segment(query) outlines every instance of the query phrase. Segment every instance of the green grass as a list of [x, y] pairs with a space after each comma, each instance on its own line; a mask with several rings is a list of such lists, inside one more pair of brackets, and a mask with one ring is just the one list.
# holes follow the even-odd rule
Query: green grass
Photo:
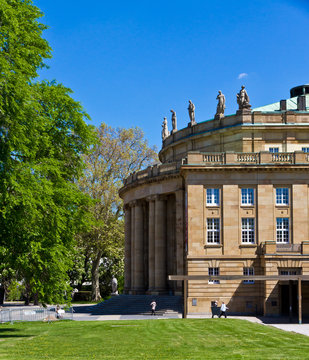
[[71, 321], [60, 321], [49, 324], [40, 322], [32, 323], [4, 324], [0, 325], [0, 359], [28, 360], [37, 359], [75, 359], [118, 359], [147, 359], [159, 360], [178, 359], [185, 360], [208, 359], [309, 359], [309, 337], [283, 331], [270, 327], [234, 319], [170, 319], [168, 320], [110, 321], [75, 322]]

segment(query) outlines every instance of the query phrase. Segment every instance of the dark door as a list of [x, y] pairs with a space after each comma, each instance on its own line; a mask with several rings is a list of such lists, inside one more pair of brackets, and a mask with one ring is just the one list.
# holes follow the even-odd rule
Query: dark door
[[[281, 294], [281, 315], [289, 316], [290, 299], [289, 290], [289, 285], [282, 285], [280, 286]], [[293, 283], [291, 287], [291, 297], [292, 315], [297, 316], [298, 312], [297, 291], [297, 284]]]

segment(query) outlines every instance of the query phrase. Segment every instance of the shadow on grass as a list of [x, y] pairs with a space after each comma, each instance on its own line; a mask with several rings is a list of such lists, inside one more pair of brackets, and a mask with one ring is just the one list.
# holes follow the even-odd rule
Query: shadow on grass
[[31, 337], [34, 335], [29, 335], [19, 334], [17, 333], [21, 331], [20, 330], [13, 328], [9, 327], [7, 328], [0, 328], [0, 339], [9, 338], [24, 338]]

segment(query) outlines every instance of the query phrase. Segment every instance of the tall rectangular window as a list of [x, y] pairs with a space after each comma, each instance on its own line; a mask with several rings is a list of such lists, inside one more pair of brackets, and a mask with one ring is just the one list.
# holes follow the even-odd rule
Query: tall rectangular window
[[[208, 275], [211, 276], [219, 276], [220, 272], [219, 274], [219, 268], [217, 267], [213, 267], [208, 269]], [[211, 284], [219, 284], [220, 282], [220, 281], [216, 279], [214, 280], [209, 280], [208, 283]]]
[[276, 242], [279, 243], [288, 243], [289, 241], [289, 218], [277, 218], [276, 221]]
[[220, 242], [220, 219], [218, 218], [207, 218], [207, 243], [219, 244]]
[[254, 189], [252, 188], [242, 188], [241, 191], [241, 204], [244, 205], [254, 205]]
[[287, 188], [276, 188], [276, 205], [289, 205], [289, 189]]
[[[244, 267], [243, 270], [243, 275], [246, 276], [254, 276], [254, 268], [252, 267]], [[254, 280], [244, 280], [243, 283], [246, 284], [253, 284], [254, 282]]]
[[279, 148], [277, 147], [270, 147], [269, 150], [269, 152], [274, 153], [278, 153], [279, 152]]
[[309, 147], [302, 147], [302, 151], [306, 153], [309, 153]]
[[208, 206], [219, 206], [219, 189], [217, 188], [208, 188], [206, 191], [206, 201]]
[[255, 232], [254, 225], [254, 218], [242, 218], [242, 243], [254, 243], [255, 239], [254, 232]]

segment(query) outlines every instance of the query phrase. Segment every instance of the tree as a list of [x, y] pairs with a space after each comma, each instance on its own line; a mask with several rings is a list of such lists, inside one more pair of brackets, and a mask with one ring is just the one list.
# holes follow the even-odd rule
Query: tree
[[119, 196], [118, 192], [122, 185], [124, 180], [131, 173], [139, 170], [157, 161], [156, 149], [149, 147], [141, 128], [132, 128], [128, 129], [120, 128], [111, 128], [103, 122], [97, 131], [98, 141], [91, 153], [85, 157], [86, 166], [83, 177], [79, 181], [80, 188], [86, 193], [90, 195], [95, 202], [93, 206], [89, 209], [93, 216], [93, 223], [90, 230], [82, 234], [83, 243], [85, 247], [90, 255], [92, 264], [91, 275], [92, 279], [92, 299], [97, 302], [101, 298], [99, 285], [100, 267], [103, 257], [110, 259], [112, 258], [119, 259], [119, 256], [123, 257], [124, 232], [122, 214], [122, 201]]
[[[70, 97], [71, 90], [55, 82], [34, 82], [38, 70], [44, 66], [43, 60], [50, 57], [50, 47], [42, 37], [42, 32], [46, 27], [36, 20], [43, 14], [28, 0], [0, 0], [0, 192], [0, 261], [14, 271], [15, 277], [24, 279], [28, 293], [34, 295], [36, 299], [45, 302], [63, 302], [65, 291], [69, 290], [67, 272], [71, 265], [70, 252], [74, 244], [74, 236], [81, 226], [80, 217], [89, 200], [77, 187], [76, 182], [83, 169], [82, 153], [86, 153], [93, 141], [93, 130], [84, 122], [88, 117], [79, 103]], [[2, 271], [0, 276], [7, 272]]]

